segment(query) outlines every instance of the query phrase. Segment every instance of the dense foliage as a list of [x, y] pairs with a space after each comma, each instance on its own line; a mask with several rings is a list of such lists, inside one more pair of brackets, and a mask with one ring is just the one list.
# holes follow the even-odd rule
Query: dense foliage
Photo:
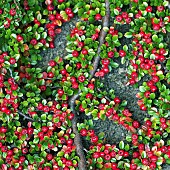
[[[122, 169], [129, 170], [144, 169], [159, 170], [165, 163], [170, 164], [170, 93], [170, 66], [169, 47], [170, 17], [169, 2], [160, 0], [67, 0], [0, 0], [0, 7], [0, 167], [4, 170], [21, 169], [55, 170], [84, 169], [79, 166], [79, 152], [85, 153], [87, 169], [111, 169], [115, 170]], [[138, 86], [140, 92], [136, 95], [140, 109], [148, 113], [143, 125], [133, 118], [133, 113], [128, 108], [128, 103], [119, 96], [115, 96], [114, 89], [105, 92], [101, 80], [106, 74], [119, 67], [117, 58], [121, 58], [121, 63], [129, 62], [127, 75], [129, 79], [128, 85]], [[51, 60], [45, 68], [40, 68], [39, 63], [42, 59], [40, 52], [48, 48], [55, 48], [54, 42], [56, 35], [62, 33], [62, 24], [71, 20], [76, 15], [81, 19], [67, 37], [67, 55], [62, 58], [58, 56]], [[118, 145], [112, 145], [104, 142], [104, 133], [96, 134], [93, 128], [93, 120], [109, 119], [123, 126], [129, 131], [125, 141], [120, 141]], [[74, 141], [76, 134], [73, 130], [73, 125], [77, 116], [76, 112], [87, 115], [88, 119], [81, 123], [77, 123], [78, 133], [85, 139], [90, 141], [91, 146], [83, 151], [76, 150], [77, 146], [82, 144]], [[117, 29], [119, 25], [128, 25], [130, 31], [123, 33]], [[150, 78], [139, 87], [138, 82], [147, 74]], [[71, 108], [70, 101], [76, 94], [75, 109]], [[103, 18], [110, 17], [109, 26], [105, 28]], [[122, 45], [120, 40], [125, 37], [129, 43]], [[106, 4], [109, 4], [110, 16], [106, 16], [107, 12]], [[101, 59], [99, 63], [92, 62], [97, 58]], [[101, 34], [102, 30], [107, 33], [105, 37]], [[96, 66], [95, 74], [91, 73]], [[100, 44], [104, 38], [104, 43]]]

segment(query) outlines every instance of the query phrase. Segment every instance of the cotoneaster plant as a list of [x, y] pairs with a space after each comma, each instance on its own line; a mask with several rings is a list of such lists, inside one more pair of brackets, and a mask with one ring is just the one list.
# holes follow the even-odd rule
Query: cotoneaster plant
[[[116, 170], [122, 169], [129, 170], [145, 169], [160, 170], [164, 163], [170, 164], [170, 151], [169, 130], [170, 122], [169, 118], [170, 102], [170, 77], [169, 73], [170, 67], [169, 51], [170, 13], [168, 8], [169, 2], [161, 0], [152, 0], [144, 2], [140, 0], [122, 0], [118, 1], [110, 0], [84, 0], [55, 0], [26, 0], [20, 1], [16, 0], [0, 1], [0, 129], [0, 168], [4, 170], [22, 169], [53, 170], [99, 169]], [[135, 114], [128, 109], [128, 103], [119, 96], [115, 96], [113, 88], [108, 92], [104, 90], [104, 84], [100, 82], [108, 73], [119, 66], [119, 62], [123, 64], [128, 64], [127, 76], [129, 80], [126, 85], [132, 85], [140, 89], [137, 94], [139, 109], [148, 113], [149, 116], [145, 118], [143, 124], [134, 119]], [[67, 37], [67, 55], [62, 57], [58, 56], [50, 60], [45, 68], [39, 68], [39, 63], [42, 59], [40, 52], [48, 48], [55, 48], [54, 40], [58, 33], [62, 33], [62, 23], [69, 22], [75, 15], [80, 18]], [[99, 119], [107, 121], [109, 119], [125, 128], [128, 132], [126, 139], [115, 144], [106, 144], [104, 133], [96, 134], [92, 122]], [[77, 118], [83, 114], [88, 118], [80, 123]], [[89, 145], [85, 150], [81, 139], [88, 140]], [[128, 26], [128, 31], [120, 30], [121, 26]], [[141, 83], [145, 75], [149, 77], [147, 81]], [[122, 44], [122, 38], [127, 40], [128, 44]]]

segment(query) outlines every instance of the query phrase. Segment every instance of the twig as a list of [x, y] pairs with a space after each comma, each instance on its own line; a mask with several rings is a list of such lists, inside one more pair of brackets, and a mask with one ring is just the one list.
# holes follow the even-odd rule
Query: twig
[[[77, 124], [77, 113], [75, 109], [75, 101], [79, 96], [81, 92], [80, 88], [78, 92], [78, 93], [73, 96], [72, 97], [69, 101], [70, 108], [74, 114], [74, 117], [72, 121], [72, 126], [73, 132], [75, 135], [74, 142], [76, 146], [76, 150], [78, 157], [79, 155], [80, 160], [78, 165], [79, 169], [83, 170], [87, 170], [86, 163], [86, 161], [84, 153], [84, 149], [82, 143], [80, 134], [78, 133]], [[104, 43], [105, 39], [107, 33], [104, 30], [104, 28], [109, 26], [110, 12], [109, 4], [109, 0], [105, 0], [106, 15], [104, 17], [102, 23], [103, 23], [101, 32], [100, 33], [99, 44], [97, 52], [97, 57], [94, 59], [93, 64], [94, 69], [90, 71], [90, 78], [87, 80], [90, 81], [92, 79], [97, 69], [100, 59], [101, 45]]]
[[24, 119], [30, 120], [30, 121], [34, 122], [35, 120], [24, 114], [20, 111], [18, 109], [18, 114], [24, 117]]
[[98, 65], [100, 61], [101, 45], [104, 44], [105, 40], [105, 39], [107, 32], [105, 31], [104, 30], [105, 27], [109, 27], [110, 11], [109, 4], [109, 0], [105, 0], [106, 15], [105, 16], [103, 19], [102, 24], [103, 22], [103, 26], [101, 27], [103, 27], [100, 33], [99, 44], [97, 51], [97, 57], [94, 59], [93, 64], [93, 70], [90, 71], [91, 76], [90, 76], [89, 80], [91, 80], [93, 77], [98, 67]]
[[[106, 100], [109, 100], [107, 101], [111, 102], [111, 99], [109, 97], [105, 96], [104, 96]], [[101, 94], [102, 92], [98, 87], [97, 89]]]
[[15, 4], [17, 9], [19, 10], [19, 8], [17, 4], [16, 0], [14, 0], [14, 4]]

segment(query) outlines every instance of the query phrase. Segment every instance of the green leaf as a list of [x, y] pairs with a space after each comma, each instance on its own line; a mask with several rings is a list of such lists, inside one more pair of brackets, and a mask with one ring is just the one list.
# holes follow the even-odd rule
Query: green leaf
[[155, 97], [155, 93], [151, 93], [150, 96], [151, 99], [154, 99]]
[[28, 0], [28, 5], [30, 6], [34, 6], [36, 1], [37, 0]]
[[87, 108], [87, 104], [85, 100], [83, 100], [82, 102], [82, 106], [85, 110]]
[[127, 32], [123, 35], [127, 38], [131, 38], [132, 37], [132, 33], [131, 32]]
[[169, 4], [169, 2], [168, 1], [164, 1], [163, 4], [163, 6], [168, 6]]
[[146, 154], [147, 156], [146, 151], [142, 151], [142, 155], [141, 153], [142, 158], [146, 158]]
[[127, 106], [127, 102], [128, 101], [124, 100], [122, 101], [120, 106], [124, 106], [123, 107]]
[[126, 60], [125, 57], [122, 57], [121, 60], [121, 64], [125, 64]]
[[23, 106], [27, 107], [28, 106], [28, 102], [26, 101], [24, 101], [22, 102]]
[[114, 13], [115, 15], [119, 15], [119, 11], [116, 9], [114, 9]]
[[113, 43], [114, 42], [118, 40], [118, 35], [114, 35], [112, 38]]
[[143, 86], [140, 86], [139, 88], [140, 92], [145, 92], [146, 90], [147, 89]]
[[124, 148], [126, 152], [127, 151], [131, 148], [130, 147], [129, 144], [126, 144]]
[[122, 141], [120, 141], [119, 146], [120, 149], [124, 149], [124, 142]]
[[110, 65], [112, 68], [116, 68], [119, 67], [119, 64], [115, 62], [112, 60], [111, 59]]
[[101, 158], [97, 158], [97, 162], [100, 163], [104, 162], [103, 161], [103, 158], [99, 157]]
[[33, 142], [34, 144], [38, 144], [39, 140], [39, 138], [37, 137], [35, 138], [34, 138]]
[[72, 96], [73, 94], [73, 90], [68, 90], [67, 92], [68, 96]]
[[128, 46], [126, 45], [124, 45], [123, 48], [124, 51], [127, 51], [128, 50]]
[[154, 34], [152, 37], [152, 40], [155, 42], [159, 41], [158, 40], [158, 36]]

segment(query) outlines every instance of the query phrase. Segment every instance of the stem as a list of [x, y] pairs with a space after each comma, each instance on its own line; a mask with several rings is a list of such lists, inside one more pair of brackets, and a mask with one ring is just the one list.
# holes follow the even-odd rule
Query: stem
[[[106, 100], [108, 100], [110, 103], [112, 101], [109, 97], [105, 96], [104, 96]], [[97, 89], [101, 94], [102, 92], [98, 87]]]
[[14, 4], [15, 4], [17, 9], [19, 10], [19, 8], [17, 4], [16, 0], [14, 0]]
[[24, 114], [18, 110], [18, 114], [24, 117], [24, 119], [30, 120], [30, 121], [34, 122], [35, 120]]
[[109, 4], [109, 0], [105, 0], [106, 15], [105, 16], [103, 19], [102, 23], [103, 23], [102, 29], [100, 33], [99, 44], [97, 51], [97, 57], [94, 59], [93, 64], [93, 70], [90, 71], [91, 76], [90, 76], [89, 80], [91, 80], [93, 77], [98, 67], [100, 61], [101, 45], [104, 44], [106, 35], [107, 35], [107, 31], [106, 33], [104, 30], [105, 27], [109, 27], [110, 11]]
[[[76, 150], [78, 157], [79, 155], [80, 160], [78, 165], [79, 169], [83, 170], [87, 170], [86, 163], [86, 159], [84, 153], [84, 149], [82, 144], [81, 137], [78, 131], [77, 126], [77, 113], [75, 109], [75, 101], [79, 96], [81, 92], [80, 88], [78, 92], [78, 93], [72, 96], [70, 100], [69, 101], [70, 108], [73, 113], [74, 113], [74, 117], [72, 121], [72, 126], [73, 132], [75, 135], [74, 142], [76, 146]], [[90, 71], [90, 78], [87, 80], [90, 81], [92, 79], [98, 67], [100, 60], [101, 45], [105, 42], [105, 38], [107, 33], [104, 31], [104, 27], [109, 27], [110, 11], [109, 4], [109, 0], [105, 0], [106, 15], [103, 18], [102, 25], [102, 29], [100, 33], [99, 44], [97, 52], [97, 57], [94, 59], [93, 64], [93, 70]]]

